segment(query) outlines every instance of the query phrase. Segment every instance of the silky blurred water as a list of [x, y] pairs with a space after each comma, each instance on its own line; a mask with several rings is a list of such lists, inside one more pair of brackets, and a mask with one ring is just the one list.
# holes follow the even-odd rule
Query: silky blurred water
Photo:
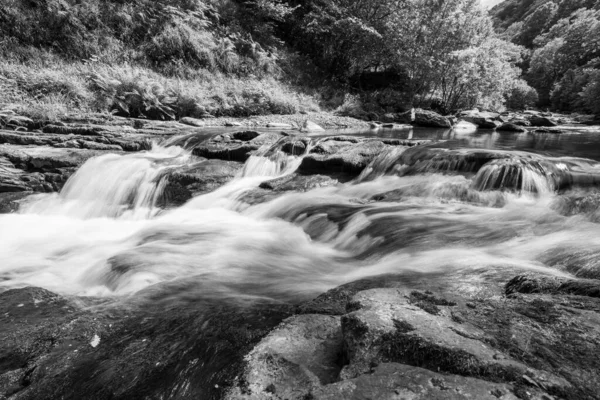
[[[263, 181], [294, 173], [304, 156], [288, 156], [272, 148], [261, 149], [231, 182], [211, 193], [197, 196], [178, 208], [163, 210], [156, 205], [169, 171], [198, 160], [181, 146], [192, 141], [190, 137], [155, 146], [150, 152], [124, 155], [106, 155], [88, 160], [58, 194], [30, 196], [17, 214], [0, 215], [0, 289], [36, 285], [61, 293], [88, 296], [131, 296], [145, 288], [165, 286], [165, 290], [199, 290], [179, 283], [200, 282], [229, 297], [266, 298], [277, 301], [298, 301], [316, 296], [326, 290], [357, 279], [384, 274], [423, 274], [474, 276], [486, 271], [533, 271], [567, 276], [570, 272], [556, 261], [575, 251], [600, 252], [600, 227], [593, 212], [577, 212], [569, 200], [594, 193], [594, 188], [560, 191], [537, 169], [528, 164], [519, 169], [518, 191], [496, 190], [484, 182], [498, 179], [501, 167], [485, 167], [477, 175], [424, 169], [422, 173], [404, 174], [397, 161], [406, 149], [400, 146], [380, 155], [359, 177], [350, 182], [303, 192], [291, 192], [251, 206], [244, 198]], [[371, 136], [445, 140], [448, 148], [480, 148], [527, 151], [550, 157], [557, 166], [556, 158], [565, 156], [582, 168], [597, 168], [593, 160], [600, 159], [600, 133], [587, 128], [564, 134], [531, 134], [413, 129], [367, 132]], [[582, 161], [572, 157], [590, 158]]]

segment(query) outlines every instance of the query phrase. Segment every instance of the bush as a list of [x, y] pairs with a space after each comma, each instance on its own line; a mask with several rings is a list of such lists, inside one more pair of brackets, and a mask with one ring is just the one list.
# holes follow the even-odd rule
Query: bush
[[508, 94], [506, 101], [506, 106], [510, 109], [517, 110], [521, 110], [529, 108], [536, 105], [538, 101], [538, 95], [537, 91], [528, 84], [528, 83], [521, 79], [520, 79], [515, 82], [515, 84]]
[[160, 65], [180, 61], [194, 67], [213, 69], [215, 68], [215, 62], [213, 52], [215, 46], [213, 37], [211, 33], [206, 31], [202, 32], [195, 31], [188, 26], [179, 23], [172, 26], [167, 27], [142, 48], [145, 54], [154, 64]]

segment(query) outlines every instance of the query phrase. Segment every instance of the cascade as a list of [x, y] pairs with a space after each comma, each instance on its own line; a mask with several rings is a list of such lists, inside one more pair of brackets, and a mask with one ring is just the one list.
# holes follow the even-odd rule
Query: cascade
[[125, 155], [110, 154], [90, 159], [69, 179], [59, 194], [47, 195], [22, 207], [21, 214], [61, 215], [79, 218], [119, 217], [126, 213], [134, 218], [146, 218], [155, 211], [155, 204], [166, 183], [163, 178], [168, 171], [188, 163], [190, 159], [190, 153], [177, 147], [165, 147], [154, 145], [152, 151]]
[[483, 166], [474, 178], [472, 185], [474, 189], [482, 191], [503, 189], [528, 192], [540, 194], [554, 192], [560, 185], [560, 176], [557, 169], [551, 164], [544, 163], [537, 160], [524, 160], [515, 158], [492, 161]]

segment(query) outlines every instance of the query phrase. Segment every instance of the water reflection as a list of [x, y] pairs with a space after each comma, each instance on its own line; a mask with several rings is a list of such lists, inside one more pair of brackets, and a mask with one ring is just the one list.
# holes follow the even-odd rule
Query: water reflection
[[491, 130], [450, 129], [414, 128], [400, 130], [394, 129], [385, 129], [374, 131], [354, 131], [354, 134], [370, 137], [377, 137], [422, 140], [428, 139], [435, 140], [448, 140], [447, 145], [455, 148], [462, 147], [527, 151], [549, 156], [575, 156], [600, 161], [600, 127], [568, 126], [560, 128], [564, 133], [506, 132]]

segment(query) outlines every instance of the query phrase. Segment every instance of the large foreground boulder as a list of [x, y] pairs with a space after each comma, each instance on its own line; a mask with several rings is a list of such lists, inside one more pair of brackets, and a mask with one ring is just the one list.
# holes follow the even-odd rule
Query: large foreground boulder
[[268, 335], [245, 358], [245, 368], [227, 394], [226, 399], [361, 399], [370, 398], [393, 399], [400, 398], [423, 399], [598, 399], [598, 362], [593, 355], [600, 350], [600, 300], [588, 297], [570, 297], [573, 293], [514, 295], [518, 276], [507, 285], [508, 297], [500, 299], [496, 296], [472, 299], [452, 294], [440, 295], [425, 291], [394, 288], [393, 279], [381, 280], [388, 288], [368, 288], [369, 284], [347, 285], [333, 290], [300, 308], [305, 314], [291, 317]]
[[137, 300], [127, 304], [123, 300], [114, 305], [94, 298], [69, 298], [38, 288], [13, 289], [0, 293], [0, 399], [39, 400], [68, 398], [73, 399], [221, 399], [228, 385], [239, 373], [243, 356], [280, 322], [290, 315], [291, 307], [279, 304], [234, 303], [210, 297], [214, 290], [206, 285], [199, 287], [195, 298], [179, 298], [178, 302], [169, 304], [168, 298], [176, 292], [162, 296], [155, 290], [145, 298], [138, 293]]

